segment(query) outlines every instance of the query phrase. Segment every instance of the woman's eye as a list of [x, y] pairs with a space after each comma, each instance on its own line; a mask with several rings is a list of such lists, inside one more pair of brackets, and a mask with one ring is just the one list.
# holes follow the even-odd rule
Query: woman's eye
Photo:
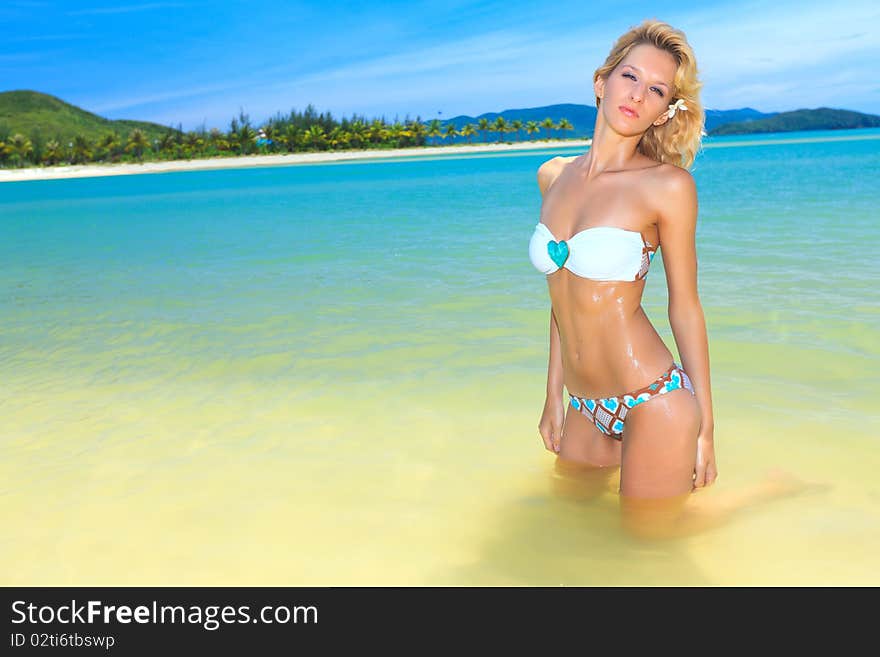
[[[636, 79], [634, 75], [630, 73], [624, 73], [623, 75], [624, 77], [628, 77], [634, 80]], [[657, 92], [660, 97], [663, 97], [664, 94], [656, 87], [652, 87], [653, 90]]]

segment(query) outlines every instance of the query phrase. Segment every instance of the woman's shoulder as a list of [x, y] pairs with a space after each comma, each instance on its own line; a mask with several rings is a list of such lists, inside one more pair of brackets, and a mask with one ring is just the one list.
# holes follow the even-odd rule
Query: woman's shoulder
[[556, 156], [544, 162], [539, 168], [539, 170], [550, 168], [560, 169], [569, 163], [575, 160], [579, 156], [572, 156], [568, 157], [560, 156]]
[[675, 189], [690, 186], [695, 184], [693, 176], [689, 170], [670, 163], [661, 163], [655, 170], [657, 178], [667, 189]]
[[696, 184], [692, 174], [689, 170], [669, 163], [664, 163], [652, 172], [656, 174], [654, 180], [654, 192], [651, 196], [656, 200], [656, 206], [658, 221], [680, 223], [683, 218], [692, 216], [696, 214], [698, 202]]
[[556, 156], [542, 163], [539, 168], [539, 172], [541, 171], [558, 170], [562, 168], [567, 164], [574, 160], [577, 156], [566, 157], [560, 156]]
[[565, 157], [561, 156], [557, 156], [542, 163], [538, 170], [538, 184], [543, 196], [567, 164], [574, 160], [578, 156]]
[[642, 180], [654, 198], [666, 198], [670, 195], [688, 195], [695, 192], [695, 181], [690, 171], [670, 163], [660, 163], [643, 170]]

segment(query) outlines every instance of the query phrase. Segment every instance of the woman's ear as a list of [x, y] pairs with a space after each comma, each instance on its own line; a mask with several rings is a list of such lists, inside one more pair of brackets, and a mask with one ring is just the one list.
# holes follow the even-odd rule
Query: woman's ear
[[594, 94], [601, 99], [604, 95], [604, 91], [605, 81], [600, 75], [594, 82]]
[[659, 127], [666, 123], [669, 119], [668, 113], [664, 111], [664, 114], [656, 120], [654, 121], [652, 125], [656, 127]]

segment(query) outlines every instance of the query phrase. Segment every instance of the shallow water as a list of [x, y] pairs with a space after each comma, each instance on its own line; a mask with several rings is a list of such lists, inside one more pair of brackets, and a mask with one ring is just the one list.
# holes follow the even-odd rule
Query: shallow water
[[[534, 172], [551, 155], [581, 152], [568, 150], [0, 184], [0, 405], [0, 520], [8, 529], [0, 540], [3, 585], [239, 585], [880, 584], [880, 490], [872, 466], [877, 448], [880, 351], [874, 249], [880, 238], [876, 212], [880, 130], [709, 139], [694, 171], [700, 194], [698, 237], [701, 296], [709, 328], [719, 481], [701, 494], [705, 503], [759, 485], [773, 467], [830, 486], [824, 491], [748, 505], [713, 530], [665, 541], [636, 541], [622, 532], [614, 487], [588, 500], [565, 492], [537, 432], [546, 378], [549, 300], [545, 282], [528, 261], [527, 244], [541, 205]], [[662, 259], [657, 257], [645, 290], [644, 307], [672, 351]]]

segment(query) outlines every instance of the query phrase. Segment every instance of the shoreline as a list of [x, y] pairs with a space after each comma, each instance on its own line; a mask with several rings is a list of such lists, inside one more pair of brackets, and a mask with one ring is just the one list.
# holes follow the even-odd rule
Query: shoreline
[[103, 164], [90, 164], [12, 169], [0, 169], [0, 182], [30, 181], [187, 171], [243, 168], [338, 162], [406, 157], [457, 155], [477, 153], [499, 153], [534, 150], [543, 150], [590, 146], [592, 139], [580, 140], [571, 139], [491, 144], [414, 147], [383, 150], [368, 150], [257, 155], [139, 163]]

